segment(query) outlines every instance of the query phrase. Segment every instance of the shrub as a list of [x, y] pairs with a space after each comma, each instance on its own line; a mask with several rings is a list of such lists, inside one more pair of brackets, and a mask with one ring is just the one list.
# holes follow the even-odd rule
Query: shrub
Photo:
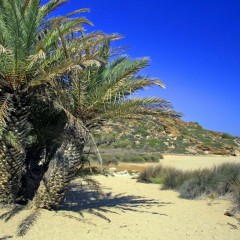
[[222, 196], [232, 191], [232, 189], [231, 182], [232, 182], [240, 176], [240, 165], [238, 164], [231, 163], [227, 163], [213, 168], [212, 173], [212, 179], [210, 183], [211, 185], [211, 189], [212, 189], [218, 194], [216, 195]]
[[189, 173], [183, 174], [183, 172], [174, 168], [168, 167], [164, 167], [160, 164], [156, 165], [147, 167], [140, 175], [139, 177], [139, 181], [142, 181], [156, 183], [162, 184], [162, 189], [174, 189], [178, 188], [182, 181], [184, 181], [186, 176]]
[[148, 166], [144, 171], [140, 173], [138, 180], [144, 182], [154, 182], [154, 178], [155, 179], [159, 176], [160, 176], [161, 171], [163, 167], [162, 166], [161, 164], [159, 164], [152, 166], [153, 165]]
[[157, 139], [155, 139], [151, 138], [153, 139], [148, 139], [147, 141], [147, 145], [149, 145], [151, 147], [156, 147], [160, 145], [160, 141]]
[[204, 194], [210, 194], [211, 192], [211, 184], [212, 174], [211, 170], [205, 169], [203, 170], [197, 170], [188, 175], [188, 176], [185, 181], [183, 181], [179, 188], [180, 196], [181, 197], [185, 198], [192, 199], [199, 197]]
[[176, 189], [178, 186], [178, 176], [181, 174], [180, 171], [177, 170], [173, 168], [167, 168], [169, 169], [165, 169], [167, 170], [163, 172], [162, 181], [162, 185], [163, 183], [162, 189]]
[[140, 155], [144, 158], [144, 160], [147, 162], [159, 162], [160, 159], [164, 159], [163, 158], [162, 154], [158, 153], [144, 153]]
[[240, 177], [233, 182], [232, 183], [231, 185], [233, 190], [232, 198], [233, 204], [233, 210], [234, 212], [239, 211], [240, 211]]
[[192, 178], [188, 180], [187, 180], [183, 183], [179, 189], [180, 195], [180, 197], [189, 199], [193, 199], [198, 197], [202, 195], [205, 191], [206, 193], [206, 187], [204, 183], [204, 182], [200, 181], [203, 179], [199, 178]]
[[149, 166], [141, 173], [139, 177], [139, 181], [150, 182], [155, 183], [162, 184], [161, 189], [171, 189], [178, 190], [181, 197], [189, 199], [193, 199], [201, 196], [202, 195], [209, 195], [213, 194], [217, 196], [223, 196], [230, 193], [233, 197], [234, 207], [240, 210], [240, 164], [231, 163], [227, 163], [210, 169], [203, 169], [192, 171], [184, 171], [178, 170], [174, 168], [164, 167], [161, 165]]
[[234, 137], [229, 134], [225, 133], [222, 134], [222, 139], [234, 139]]
[[122, 159], [122, 162], [135, 162], [133, 163], [138, 162], [145, 162], [144, 158], [142, 156], [138, 155], [130, 154], [132, 155], [124, 155]]
[[142, 126], [141, 126], [137, 128], [135, 128], [135, 133], [138, 134], [139, 134], [143, 137], [145, 137], [149, 135], [149, 134], [146, 128]]
[[133, 141], [132, 141], [128, 139], [123, 139], [121, 140], [120, 140], [114, 143], [113, 146], [116, 148], [124, 148], [129, 149], [133, 148]]

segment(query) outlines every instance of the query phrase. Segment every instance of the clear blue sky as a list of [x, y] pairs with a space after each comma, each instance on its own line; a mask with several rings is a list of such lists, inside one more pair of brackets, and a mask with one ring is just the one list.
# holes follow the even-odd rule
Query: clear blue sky
[[95, 24], [94, 28], [87, 27], [91, 30], [101, 30], [107, 33], [118, 32], [126, 37], [118, 44], [128, 46], [127, 54], [134, 58], [148, 55], [151, 59], [151, 65], [143, 72], [147, 75], [160, 78], [167, 86], [166, 90], [155, 88], [149, 89], [140, 94], [148, 96], [153, 95], [167, 99], [171, 102], [176, 110], [184, 114], [183, 120], [198, 122], [205, 128], [218, 131], [225, 132], [240, 136], [240, 19], [240, 0], [113, 0], [109, 1], [103, 0], [69, 0], [69, 2], [59, 9], [57, 14], [70, 11], [75, 9], [87, 7], [91, 9], [91, 13], [85, 15]]

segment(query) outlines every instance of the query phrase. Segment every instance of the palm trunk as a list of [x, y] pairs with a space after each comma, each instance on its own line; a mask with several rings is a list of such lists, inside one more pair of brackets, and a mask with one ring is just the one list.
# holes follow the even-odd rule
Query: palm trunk
[[54, 157], [50, 163], [47, 171], [44, 175], [39, 187], [36, 195], [33, 200], [33, 207], [35, 208], [56, 209], [63, 197], [65, 192], [71, 181], [75, 178], [78, 171], [84, 163], [83, 159], [83, 155], [84, 139], [82, 138], [78, 140], [74, 139], [74, 135], [67, 135], [69, 136], [65, 138], [63, 143], [56, 153]]
[[12, 108], [10, 110], [6, 119], [6, 125], [3, 131], [3, 134], [0, 140], [0, 198], [0, 202], [9, 203], [16, 202], [21, 184], [21, 179], [26, 169], [25, 162], [26, 150], [25, 152], [26, 143], [27, 127], [28, 109], [27, 105], [26, 96], [16, 93], [12, 94], [11, 104]]

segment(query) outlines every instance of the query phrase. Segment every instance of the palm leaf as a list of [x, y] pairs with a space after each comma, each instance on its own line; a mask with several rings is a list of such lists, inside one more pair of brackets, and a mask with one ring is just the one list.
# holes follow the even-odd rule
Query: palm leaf
[[6, 94], [3, 95], [0, 99], [0, 126], [2, 125], [3, 127], [6, 126], [6, 122], [8, 119], [8, 114], [11, 109], [12, 106], [11, 101], [12, 95], [6, 93]]

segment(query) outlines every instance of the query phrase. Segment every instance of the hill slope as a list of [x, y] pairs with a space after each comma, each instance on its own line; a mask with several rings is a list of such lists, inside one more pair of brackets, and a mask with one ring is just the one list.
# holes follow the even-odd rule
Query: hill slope
[[166, 118], [162, 117], [151, 121], [128, 120], [115, 122], [111, 121], [107, 125], [96, 131], [95, 137], [100, 143], [105, 141], [108, 142], [112, 142], [111, 144], [107, 143], [101, 144], [100, 148], [106, 149], [118, 149], [135, 150], [149, 152], [147, 151], [155, 152], [181, 154], [209, 154], [240, 156], [240, 143], [239, 138], [223, 133], [211, 131], [204, 129], [196, 122], [186, 122], [177, 118]]

